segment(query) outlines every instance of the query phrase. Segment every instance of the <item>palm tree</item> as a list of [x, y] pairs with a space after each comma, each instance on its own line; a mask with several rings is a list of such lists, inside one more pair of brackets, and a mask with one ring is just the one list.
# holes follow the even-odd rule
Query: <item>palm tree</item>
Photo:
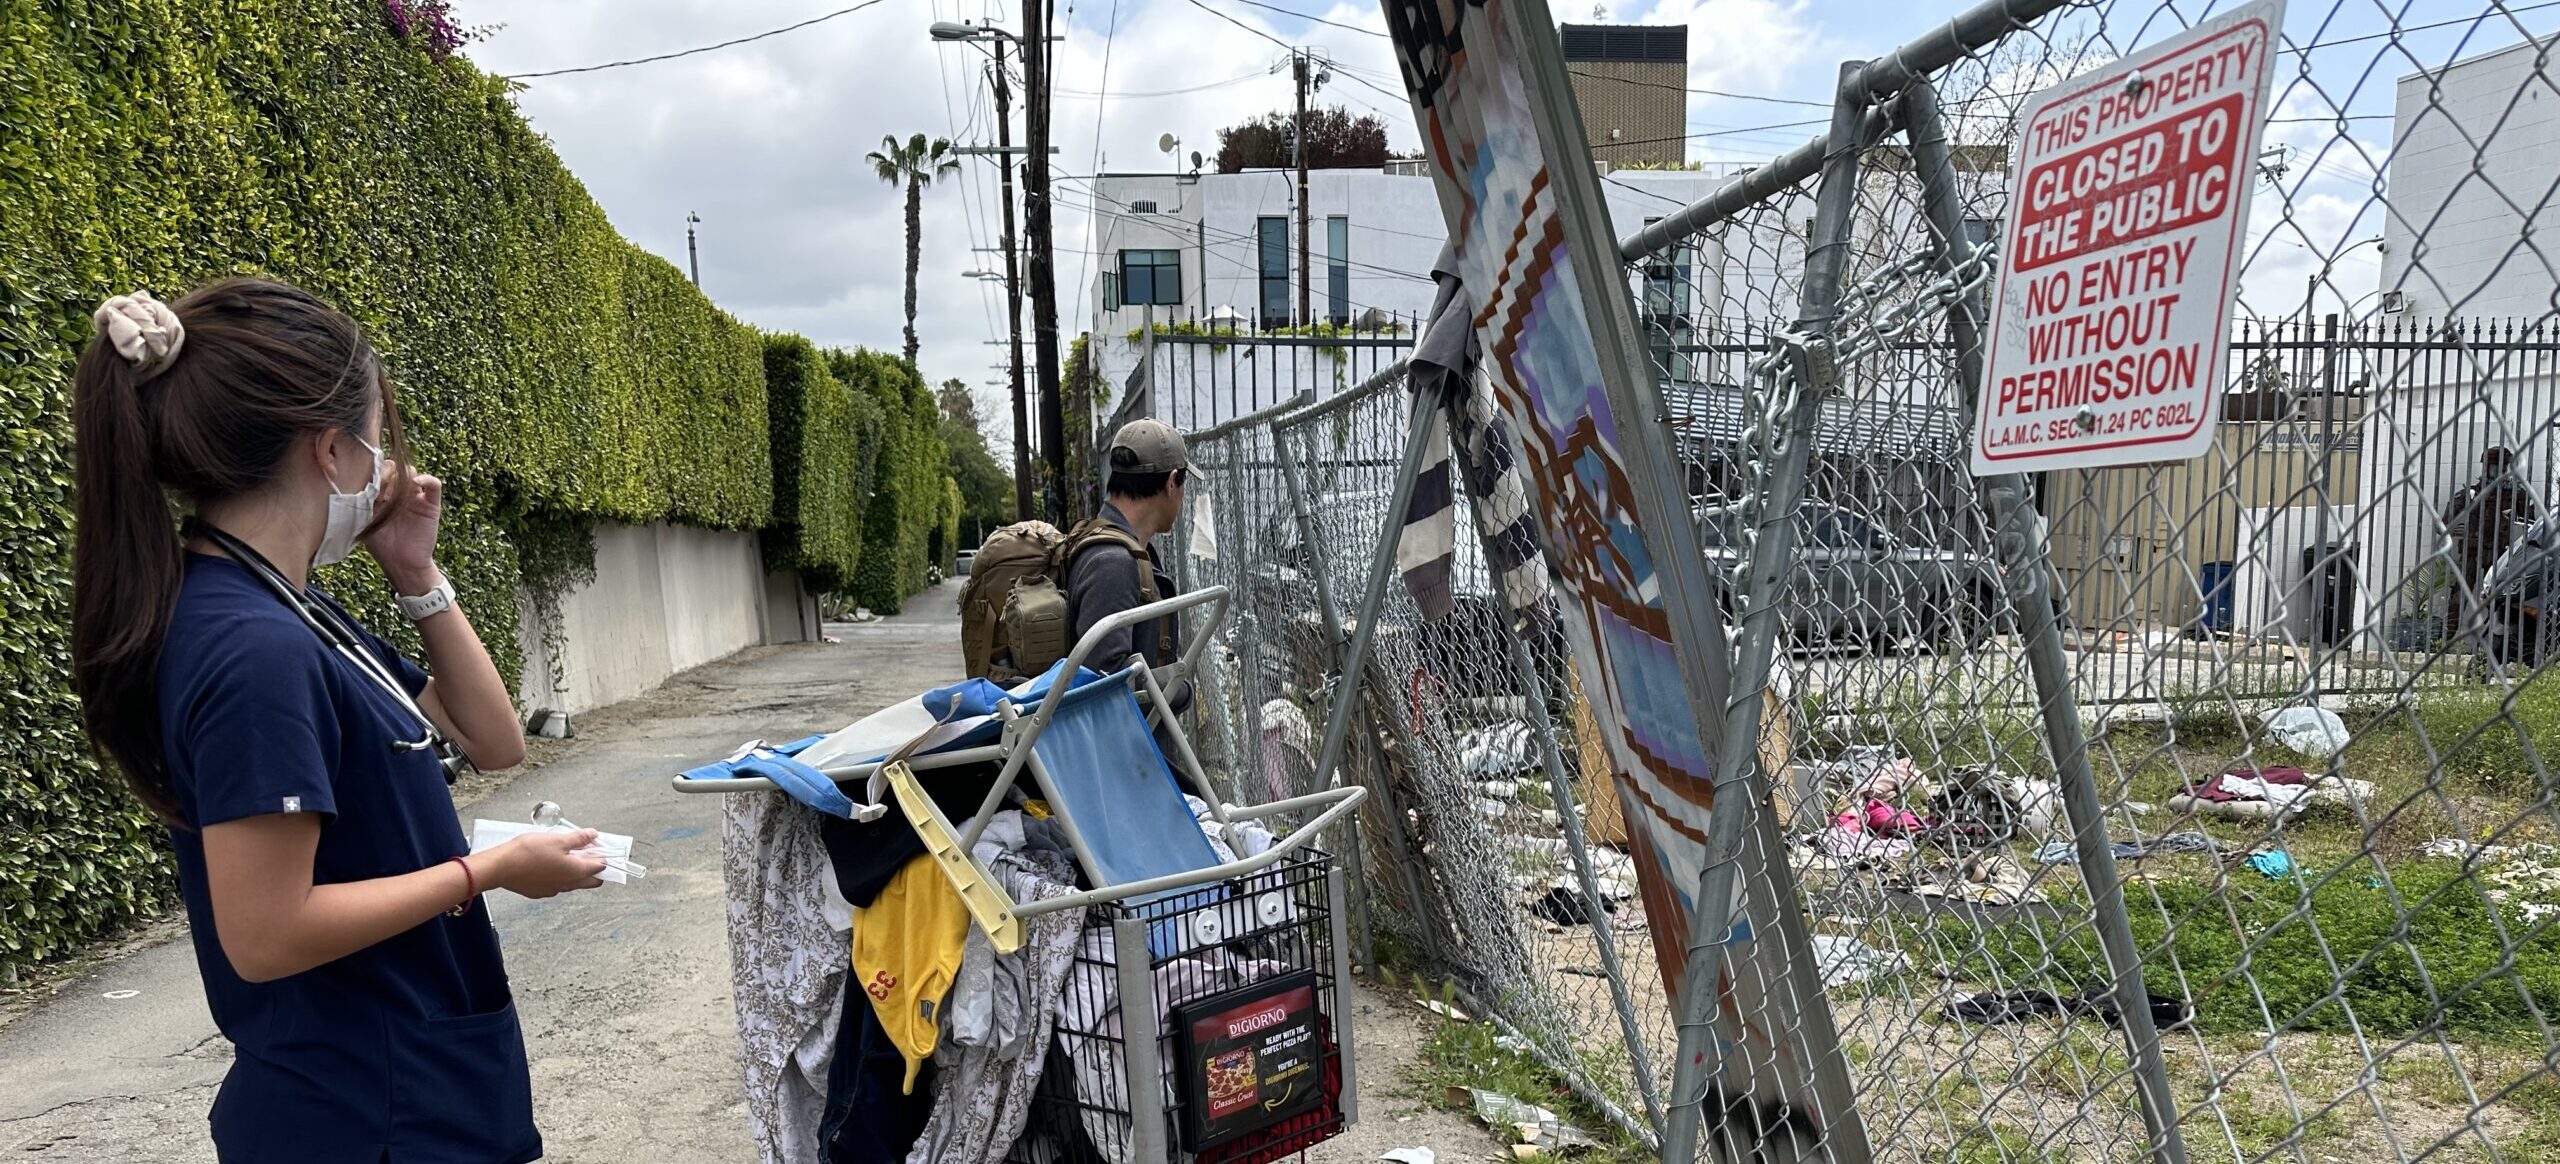
[[915, 329], [921, 241], [921, 196], [924, 187], [956, 173], [961, 163], [949, 139], [930, 139], [919, 132], [902, 145], [894, 135], [884, 136], [882, 149], [866, 155], [880, 181], [895, 187], [904, 186], [906, 198], [905, 331], [905, 357], [913, 364], [920, 348]]

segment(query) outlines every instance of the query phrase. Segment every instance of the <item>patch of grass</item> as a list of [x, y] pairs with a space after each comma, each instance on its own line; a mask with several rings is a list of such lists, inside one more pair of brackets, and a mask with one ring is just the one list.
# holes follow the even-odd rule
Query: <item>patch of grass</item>
[[2495, 1141], [2510, 1160], [2560, 1160], [2560, 1081], [2554, 1074], [2560, 1067], [2539, 1060], [2531, 1065], [2531, 1075], [2514, 1084], [2501, 1103], [2522, 1112], [2526, 1117], [2521, 1127], [2496, 1136]]
[[[2379, 1038], [2435, 1029], [2461, 1035], [2524, 1037], [2540, 1033], [2518, 994], [2528, 992], [2542, 1009], [2560, 1007], [2560, 926], [2533, 932], [2511, 952], [2502, 947], [2497, 926], [2455, 862], [2425, 861], [2390, 869], [2401, 900], [2396, 903], [2371, 864], [2349, 865], [2315, 888], [2239, 873], [2228, 879], [2160, 882], [2141, 887], [2161, 906], [2133, 910], [2134, 932], [2161, 989], [2172, 987], [2174, 966], [2203, 996], [2195, 1000], [2199, 1028], [2210, 1034], [2264, 1030], [2270, 1019], [2288, 1030], [2338, 1033], [2357, 1028]], [[2102, 952], [2086, 935], [2084, 905], [2066, 885], [2050, 893], [2063, 918], [1975, 931], [1958, 918], [1938, 921], [1940, 943], [1961, 979], [2085, 991], [2108, 980]], [[2512, 912], [2503, 918], [2510, 936], [2529, 932]]]
[[2027, 1063], [2021, 1076], [2022, 1083], [2052, 1094], [2081, 1095], [2096, 1090], [2092, 1083], [2126, 1071], [2131, 1063], [2124, 1049], [2123, 1039], [2110, 1029], [2077, 1022], [2063, 1028], [2056, 1040]]
[[[1499, 1033], [1491, 1023], [1443, 1020], [1421, 1046], [1412, 1082], [1422, 1089], [1424, 1099], [1446, 1109], [1466, 1112], [1473, 1119], [1473, 1106], [1464, 1089], [1473, 1088], [1496, 1092], [1547, 1108], [1602, 1142], [1599, 1150], [1574, 1154], [1573, 1160], [1593, 1164], [1642, 1164], [1653, 1159], [1644, 1146], [1608, 1121], [1531, 1055], [1506, 1049], [1497, 1042]], [[1496, 1129], [1496, 1134], [1508, 1140], [1508, 1129]]]
[[1946, 1159], [1951, 1164], [2065, 1164], [2068, 1158], [2061, 1153], [2037, 1149], [2028, 1133], [1986, 1124], [1969, 1130], [1951, 1149]]
[[2560, 762], [2560, 681], [2545, 671], [2512, 692], [2493, 686], [2429, 687], [2413, 693], [2397, 703], [2348, 715], [2347, 720], [2354, 737], [2343, 755], [2349, 773], [2402, 773], [2422, 781], [2439, 770], [2446, 784], [2456, 790], [2506, 798], [2544, 798], [2553, 792], [2541, 774]]
[[2305, 1100], [2300, 1114], [2280, 1099], [2282, 1092], [2272, 1086], [2261, 1088], [2235, 1080], [2220, 1091], [2215, 1103], [2240, 1149], [2248, 1158], [2259, 1158], [2281, 1147], [2308, 1147], [2342, 1140], [2345, 1130], [2340, 1107], [2318, 1110], [2314, 1102]]

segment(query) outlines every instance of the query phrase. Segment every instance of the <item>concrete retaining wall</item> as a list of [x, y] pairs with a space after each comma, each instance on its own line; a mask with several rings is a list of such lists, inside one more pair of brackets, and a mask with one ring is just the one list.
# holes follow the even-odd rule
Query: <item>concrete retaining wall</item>
[[[802, 619], [768, 617], [768, 583], [756, 534], [663, 525], [643, 526], [604, 525], [595, 530], [595, 580], [565, 595], [557, 606], [555, 627], [546, 627], [528, 599], [524, 601], [521, 640], [525, 662], [520, 691], [523, 705], [575, 714], [640, 695], [673, 674], [763, 642], [800, 640]], [[795, 579], [774, 588], [774, 593], [797, 594]]]

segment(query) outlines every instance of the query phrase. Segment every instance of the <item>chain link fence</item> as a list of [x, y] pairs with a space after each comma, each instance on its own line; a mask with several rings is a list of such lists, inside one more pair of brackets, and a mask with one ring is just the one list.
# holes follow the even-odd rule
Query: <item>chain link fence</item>
[[[2549, 55], [2560, 6], [2462, 1], [2399, 9], [2295, 2], [2282, 21], [2265, 147], [2249, 168], [2249, 233], [2237, 246], [2239, 295], [2212, 446], [2197, 461], [1978, 479], [1967, 466], [1980, 329], [1996, 282], [2020, 107], [2031, 93], [2179, 33], [2205, 13], [2155, 0], [2010, 5], [2005, 19], [1950, 24], [1966, 50], [1918, 84], [1878, 95], [1876, 140], [1858, 152], [1844, 224], [1822, 225], [1812, 167], [1632, 255], [1628, 276], [1737, 660], [1765, 652], [1767, 689], [1734, 691], [1735, 720], [1753, 725], [1767, 828], [1742, 828], [1743, 854], [1790, 866], [1869, 1149], [1824, 1142], [1782, 1158], [1916, 1162], [2560, 1160], [2560, 808], [2548, 750], [2560, 746], [2560, 684], [2543, 609], [2560, 577], [2553, 490], [2560, 277], [2539, 241], [2560, 178], [2560, 96]], [[1426, 619], [1401, 583], [1385, 586], [1363, 666], [1343, 674], [1381, 538], [1390, 538], [1413, 405], [1393, 367], [1338, 396], [1204, 432], [1193, 448], [1211, 483], [1214, 555], [1186, 554], [1187, 581], [1234, 587], [1239, 611], [1207, 706], [1221, 769], [1262, 795], [1306, 792], [1331, 701], [1357, 701], [1341, 773], [1373, 789], [1359, 839], [1370, 956], [1405, 959], [1451, 981], [1612, 1119], [1651, 1140], [1673, 1099], [1675, 1030], [1619, 807], [1559, 627], [1506, 609], [1461, 506], [1453, 614]], [[1847, 251], [1827, 331], [1804, 329], [1807, 259], [1827, 237]], [[1767, 1150], [1711, 1134], [1702, 1158], [1741, 1161]], [[1775, 590], [1754, 593], [1754, 552], [1778, 555]]]

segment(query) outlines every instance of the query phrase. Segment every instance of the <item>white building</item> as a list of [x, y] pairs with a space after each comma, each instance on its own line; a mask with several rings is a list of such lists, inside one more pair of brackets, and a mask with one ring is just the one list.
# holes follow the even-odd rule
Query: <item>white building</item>
[[2539, 239], [2560, 225], [2554, 174], [2560, 174], [2560, 96], [2545, 70], [2548, 41], [2517, 44], [2397, 80], [2393, 148], [2388, 164], [2380, 292], [2387, 317], [2435, 334], [2436, 325], [2451, 321], [2465, 340], [2372, 353], [2357, 370], [2370, 384], [2356, 499], [2357, 625], [2380, 629], [2394, 617], [2440, 618], [2444, 596], [2417, 610], [2420, 587], [2409, 586], [2446, 545], [2441, 516], [2457, 492], [2480, 477], [2484, 452], [2498, 446], [2515, 452], [2518, 469], [2548, 504], [2553, 498], [2553, 417], [2560, 412], [2560, 360], [2505, 340], [2508, 334], [2544, 345], [2560, 340], [2560, 254]]
[[[1096, 267], [1086, 328], [1096, 337], [1101, 366], [1116, 391], [1136, 364], [1139, 335], [1147, 324], [1267, 333], [1297, 324], [1299, 286], [1294, 172], [1268, 170], [1225, 174], [1108, 174], [1092, 187]], [[1436, 288], [1429, 274], [1446, 234], [1433, 180], [1412, 162], [1382, 168], [1319, 170], [1309, 176], [1308, 307], [1316, 323], [1369, 329], [1385, 323], [1407, 337], [1429, 313]], [[1630, 287], [1673, 380], [1689, 380], [1695, 360], [1680, 347], [1729, 341], [1736, 326], [1764, 327], [1791, 318], [1812, 206], [1809, 194], [1775, 201], [1631, 272]], [[1327, 392], [1349, 385], [1338, 367], [1301, 348], [1294, 368], [1157, 377], [1158, 411], [1182, 427], [1198, 428], [1278, 401], [1299, 384]], [[1602, 185], [1614, 235], [1622, 238], [1704, 196], [1748, 167], [1727, 165], [1699, 170], [1609, 172]], [[1907, 231], [1883, 249], [1906, 254], [1920, 230], [1907, 172], [1880, 155], [1860, 217], [1861, 236]], [[1970, 205], [1995, 201], [2004, 166], [1996, 150], [1958, 150]], [[1230, 344], [1227, 359], [1249, 358]]]
[[2427, 317], [2547, 317], [2560, 305], [2559, 255], [2525, 238], [2527, 226], [2554, 226], [2560, 211], [2544, 210], [2560, 170], [2560, 91], [2554, 91], [2543, 56], [2552, 42], [2526, 42], [2398, 79], [2380, 286], [2388, 301], [2384, 309]]
[[[1087, 327], [1097, 338], [1101, 366], [1115, 390], [1134, 368], [1139, 345], [1130, 338], [1148, 325], [1211, 326], [1251, 334], [1290, 328], [1297, 321], [1298, 265], [1294, 172], [1270, 170], [1223, 174], [1110, 174], [1093, 186], [1097, 266]], [[1319, 170], [1309, 175], [1308, 309], [1316, 322], [1364, 330], [1384, 324], [1406, 338], [1428, 315], [1436, 289], [1429, 273], [1445, 238], [1442, 215], [1431, 177], [1408, 165], [1402, 170]], [[1327, 391], [1344, 386], [1316, 354], [1301, 352], [1294, 373], [1264, 369], [1256, 376], [1201, 375], [1194, 386], [1158, 379], [1159, 410], [1182, 427], [1199, 427], [1254, 410], [1285, 395], [1278, 385], [1301, 384]], [[1623, 236], [1707, 193], [1739, 168], [1715, 171], [1616, 171], [1605, 186], [1615, 233]], [[1665, 265], [1652, 273], [1649, 310], [1686, 317], [1721, 299], [1722, 249], [1715, 239], [1700, 239], [1677, 270]]]

